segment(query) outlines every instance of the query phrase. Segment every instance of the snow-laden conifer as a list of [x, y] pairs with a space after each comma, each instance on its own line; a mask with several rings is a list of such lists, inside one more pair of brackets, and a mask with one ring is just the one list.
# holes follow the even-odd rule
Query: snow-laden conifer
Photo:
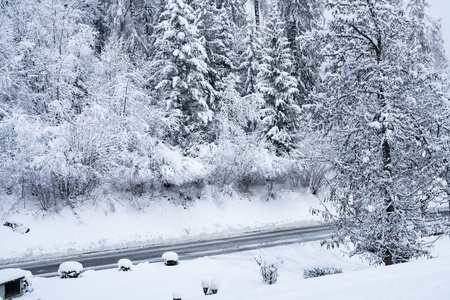
[[260, 126], [263, 134], [275, 147], [278, 154], [290, 151], [293, 147], [295, 132], [299, 116], [299, 108], [294, 102], [294, 97], [298, 92], [296, 79], [291, 75], [292, 67], [292, 57], [284, 30], [284, 24], [281, 20], [276, 3], [273, 0], [270, 14], [264, 32], [264, 40], [265, 46], [262, 51], [262, 62], [260, 63], [257, 77], [257, 88], [259, 92], [263, 94], [265, 102], [260, 112], [261, 121]]
[[211, 103], [213, 93], [213, 89], [207, 79], [208, 69], [206, 51], [198, 33], [196, 16], [192, 8], [181, 0], [169, 0], [164, 11], [160, 17], [160, 21], [156, 28], [154, 49], [155, 55], [150, 66], [152, 74], [151, 83], [155, 97], [159, 102], [165, 102], [169, 116], [178, 120], [179, 129], [171, 133], [169, 139], [178, 144], [188, 145], [201, 134], [205, 127], [212, 119]]

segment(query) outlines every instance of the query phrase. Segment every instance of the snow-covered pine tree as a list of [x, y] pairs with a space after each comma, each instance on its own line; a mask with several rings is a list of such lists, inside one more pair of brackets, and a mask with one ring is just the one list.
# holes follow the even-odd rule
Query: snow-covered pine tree
[[[103, 19], [105, 31], [102, 38], [105, 42], [108, 37], [114, 35], [120, 38], [123, 42], [122, 48], [129, 54], [133, 61], [139, 61], [140, 58], [149, 56], [151, 52], [150, 44], [151, 35], [153, 31], [153, 26], [151, 12], [151, 8], [147, 0], [108, 0], [101, 4], [105, 12], [104, 21]], [[157, 0], [151, 3], [154, 5], [160, 4]]]
[[242, 56], [242, 62], [239, 68], [242, 77], [241, 84], [242, 82], [241, 95], [246, 96], [253, 94], [257, 92], [256, 83], [257, 85], [257, 77], [259, 70], [259, 65], [261, 61], [262, 53], [262, 45], [263, 45], [261, 37], [260, 32], [257, 28], [254, 22], [249, 21], [247, 26], [246, 35], [244, 40], [245, 50]]
[[166, 103], [169, 117], [177, 119], [179, 123], [179, 129], [169, 133], [168, 138], [172, 143], [187, 147], [205, 131], [205, 126], [211, 121], [213, 114], [210, 108], [214, 91], [208, 80], [208, 74], [207, 57], [204, 46], [200, 39], [197, 26], [197, 19], [192, 8], [181, 0], [169, 0], [160, 18], [160, 22], [156, 27], [154, 48], [156, 53], [150, 64], [151, 76], [150, 80], [156, 100]]
[[247, 14], [245, 10], [245, 5], [247, 1], [245, 0], [216, 0], [217, 6], [219, 9], [224, 8], [228, 8], [231, 12], [232, 20], [236, 26], [240, 28], [245, 26], [247, 22], [246, 23]]
[[341, 1], [331, 0], [329, 6], [332, 16], [325, 39], [328, 43], [324, 51], [328, 64], [324, 85], [325, 94], [320, 95], [323, 101], [319, 109], [322, 114], [321, 128], [327, 129], [334, 155], [335, 176], [331, 182], [331, 192], [328, 200], [334, 206], [337, 216], [328, 211], [323, 216], [337, 226], [337, 232], [333, 240], [337, 243], [352, 243], [354, 247], [350, 254], [364, 254], [374, 263], [394, 264], [404, 262], [411, 258], [428, 254], [428, 244], [421, 238], [428, 234], [429, 215], [428, 204], [437, 200], [442, 188], [440, 176], [446, 164], [445, 159], [449, 153], [444, 144], [449, 136], [441, 129], [448, 126], [449, 109], [442, 98], [440, 74], [434, 72], [433, 62], [427, 54], [422, 52], [419, 39], [410, 39], [417, 34], [417, 28], [399, 0], [368, 0]]
[[300, 109], [294, 102], [295, 96], [298, 92], [296, 79], [291, 75], [292, 65], [292, 56], [290, 52], [288, 41], [284, 29], [284, 24], [281, 20], [276, 3], [273, 0], [271, 9], [264, 33], [264, 40], [265, 46], [262, 51], [263, 53], [262, 61], [259, 67], [257, 82], [257, 88], [259, 92], [263, 94], [264, 102], [260, 112], [261, 116], [260, 129], [264, 137], [274, 145], [278, 155], [289, 152], [294, 147], [295, 135], [295, 130], [298, 124]]
[[217, 91], [225, 90], [224, 82], [224, 78], [234, 71], [233, 62], [236, 56], [232, 49], [234, 25], [232, 22], [230, 9], [225, 7], [218, 9], [214, 0], [202, 1], [198, 4], [198, 22], [199, 34], [203, 40], [205, 49], [207, 55], [208, 71], [208, 79], [211, 85]]
[[286, 23], [285, 28], [287, 36], [293, 57], [293, 70], [292, 75], [297, 79], [299, 92], [296, 98], [296, 102], [300, 105], [310, 101], [309, 94], [318, 86], [319, 78], [319, 70], [322, 60], [319, 54], [319, 46], [314, 36], [316, 30], [321, 29], [324, 24], [324, 18], [323, 16], [324, 8], [322, 0], [281, 0], [279, 4], [282, 19]]

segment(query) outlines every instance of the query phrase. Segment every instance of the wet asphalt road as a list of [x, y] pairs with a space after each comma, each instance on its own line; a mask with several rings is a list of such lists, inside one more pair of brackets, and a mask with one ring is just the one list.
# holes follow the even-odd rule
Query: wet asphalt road
[[97, 270], [117, 267], [117, 263], [119, 259], [124, 258], [130, 259], [134, 264], [147, 261], [150, 262], [162, 262], [162, 253], [170, 251], [175, 251], [178, 255], [180, 261], [190, 259], [206, 256], [210, 256], [282, 245], [320, 240], [326, 239], [330, 234], [331, 230], [327, 227], [318, 226], [314, 227], [288, 229], [269, 232], [259, 232], [244, 234], [237, 236], [221, 238], [203, 241], [196, 241], [174, 244], [156, 245], [144, 247], [86, 254], [55, 259], [43, 260], [18, 264], [1, 265], [0, 269], [5, 268], [19, 268], [31, 271], [34, 276], [44, 276], [46, 277], [57, 276], [57, 271], [60, 264], [65, 261], [77, 261], [81, 263], [85, 270]]

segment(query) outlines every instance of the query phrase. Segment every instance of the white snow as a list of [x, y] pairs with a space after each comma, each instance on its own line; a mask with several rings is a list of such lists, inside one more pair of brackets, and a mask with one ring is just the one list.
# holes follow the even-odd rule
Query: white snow
[[123, 268], [127, 269], [131, 269], [132, 268], [132, 264], [131, 260], [127, 259], [120, 259], [118, 262], [118, 266], [119, 270]]
[[174, 252], [166, 252], [162, 255], [162, 259], [164, 259], [166, 261], [178, 261], [178, 254]]
[[[175, 268], [166, 268], [163, 263], [143, 263], [136, 265], [134, 272], [119, 272], [115, 270], [87, 271], [78, 280], [64, 280], [57, 278], [34, 278], [34, 292], [25, 294], [21, 299], [28, 300], [43, 299], [47, 300], [110, 299], [170, 299], [175, 294], [182, 294], [184, 300], [204, 299], [202, 279], [211, 278], [221, 282], [215, 300], [297, 300], [301, 299], [328, 300], [350, 300], [354, 299], [375, 300], [396, 300], [400, 299], [417, 300], [429, 299], [438, 300], [447, 300], [450, 293], [450, 239], [446, 238], [437, 242], [436, 259], [421, 259], [403, 264], [386, 267], [372, 267], [357, 257], [350, 259], [343, 255], [340, 249], [327, 250], [315, 242], [257, 250], [185, 261]], [[267, 285], [261, 282], [258, 266], [253, 257], [260, 256], [281, 256], [285, 263], [280, 266], [278, 283], [272, 285]], [[314, 267], [341, 267], [344, 273], [309, 279], [303, 279], [303, 270]]]
[[15, 268], [6, 268], [8, 269], [4, 269], [0, 270], [0, 284], [15, 280], [19, 278], [23, 277], [29, 281], [31, 285], [31, 282], [33, 277], [31, 273], [31, 272], [28, 271]]
[[67, 261], [69, 262], [65, 262], [60, 265], [58, 271], [58, 275], [62, 275], [60, 274], [65, 273], [73, 272], [80, 273], [83, 271], [83, 267], [81, 263], [73, 261]]
[[[184, 206], [174, 200], [171, 195], [152, 195], [152, 197], [130, 198], [130, 195], [116, 195], [116, 198], [97, 198], [94, 209], [89, 203], [72, 211], [69, 207], [56, 213], [36, 212], [29, 202], [24, 203], [6, 197], [2, 200], [4, 204], [0, 209], [0, 220], [2, 224], [9, 219], [26, 225], [31, 231], [26, 234], [20, 234], [4, 226], [0, 226], [0, 235], [5, 242], [0, 248], [0, 264], [4, 265], [10, 262], [24, 261], [75, 255], [86, 252], [155, 245], [237, 235], [244, 232], [315, 225], [321, 221], [319, 216], [310, 216], [310, 207], [319, 208], [318, 199], [304, 192], [282, 192], [274, 189], [276, 199], [267, 200], [267, 192], [262, 190], [260, 194], [253, 192], [251, 199], [234, 193], [229, 196], [219, 196], [213, 191], [204, 190], [201, 199], [197, 199], [193, 202], [187, 202]], [[24, 204], [29, 210], [23, 209]], [[23, 206], [19, 209], [14, 207]]]

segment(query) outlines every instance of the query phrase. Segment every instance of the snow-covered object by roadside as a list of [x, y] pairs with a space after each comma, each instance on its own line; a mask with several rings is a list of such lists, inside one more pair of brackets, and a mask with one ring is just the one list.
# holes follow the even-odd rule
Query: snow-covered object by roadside
[[19, 223], [6, 221], [3, 225], [7, 227], [9, 227], [15, 232], [22, 233], [20, 234], [25, 234], [29, 232], [31, 230], [26, 226], [24, 225]]
[[68, 261], [70, 262], [65, 262], [60, 265], [58, 271], [58, 275], [62, 278], [76, 278], [80, 276], [83, 270], [83, 267], [81, 263], [73, 261]]
[[257, 263], [260, 267], [260, 272], [262, 276], [262, 281], [267, 284], [271, 285], [276, 283], [278, 279], [278, 271], [283, 262], [284, 261], [279, 258], [264, 258], [260, 256], [260, 257], [256, 258], [255, 256], [255, 259]]
[[165, 252], [162, 256], [162, 257], [164, 260], [166, 265], [174, 265], [178, 264], [178, 254], [174, 252]]
[[211, 282], [210, 289], [213, 294], [217, 294], [218, 290], [219, 290], [220, 284], [219, 280], [215, 279], [214, 278]]
[[24, 277], [24, 279], [22, 283], [22, 289], [23, 293], [30, 292], [34, 291], [33, 290], [32, 285], [32, 281], [33, 277], [32, 273], [29, 271], [16, 268], [6, 268], [8, 269], [4, 269], [0, 270], [0, 283], [3, 283], [18, 279], [19, 278]]
[[173, 299], [176, 300], [181, 300], [182, 298], [182, 294], [177, 292], [176, 292], [172, 294]]
[[132, 267], [132, 262], [128, 259], [121, 259], [118, 261], [118, 265], [119, 271], [130, 271]]

